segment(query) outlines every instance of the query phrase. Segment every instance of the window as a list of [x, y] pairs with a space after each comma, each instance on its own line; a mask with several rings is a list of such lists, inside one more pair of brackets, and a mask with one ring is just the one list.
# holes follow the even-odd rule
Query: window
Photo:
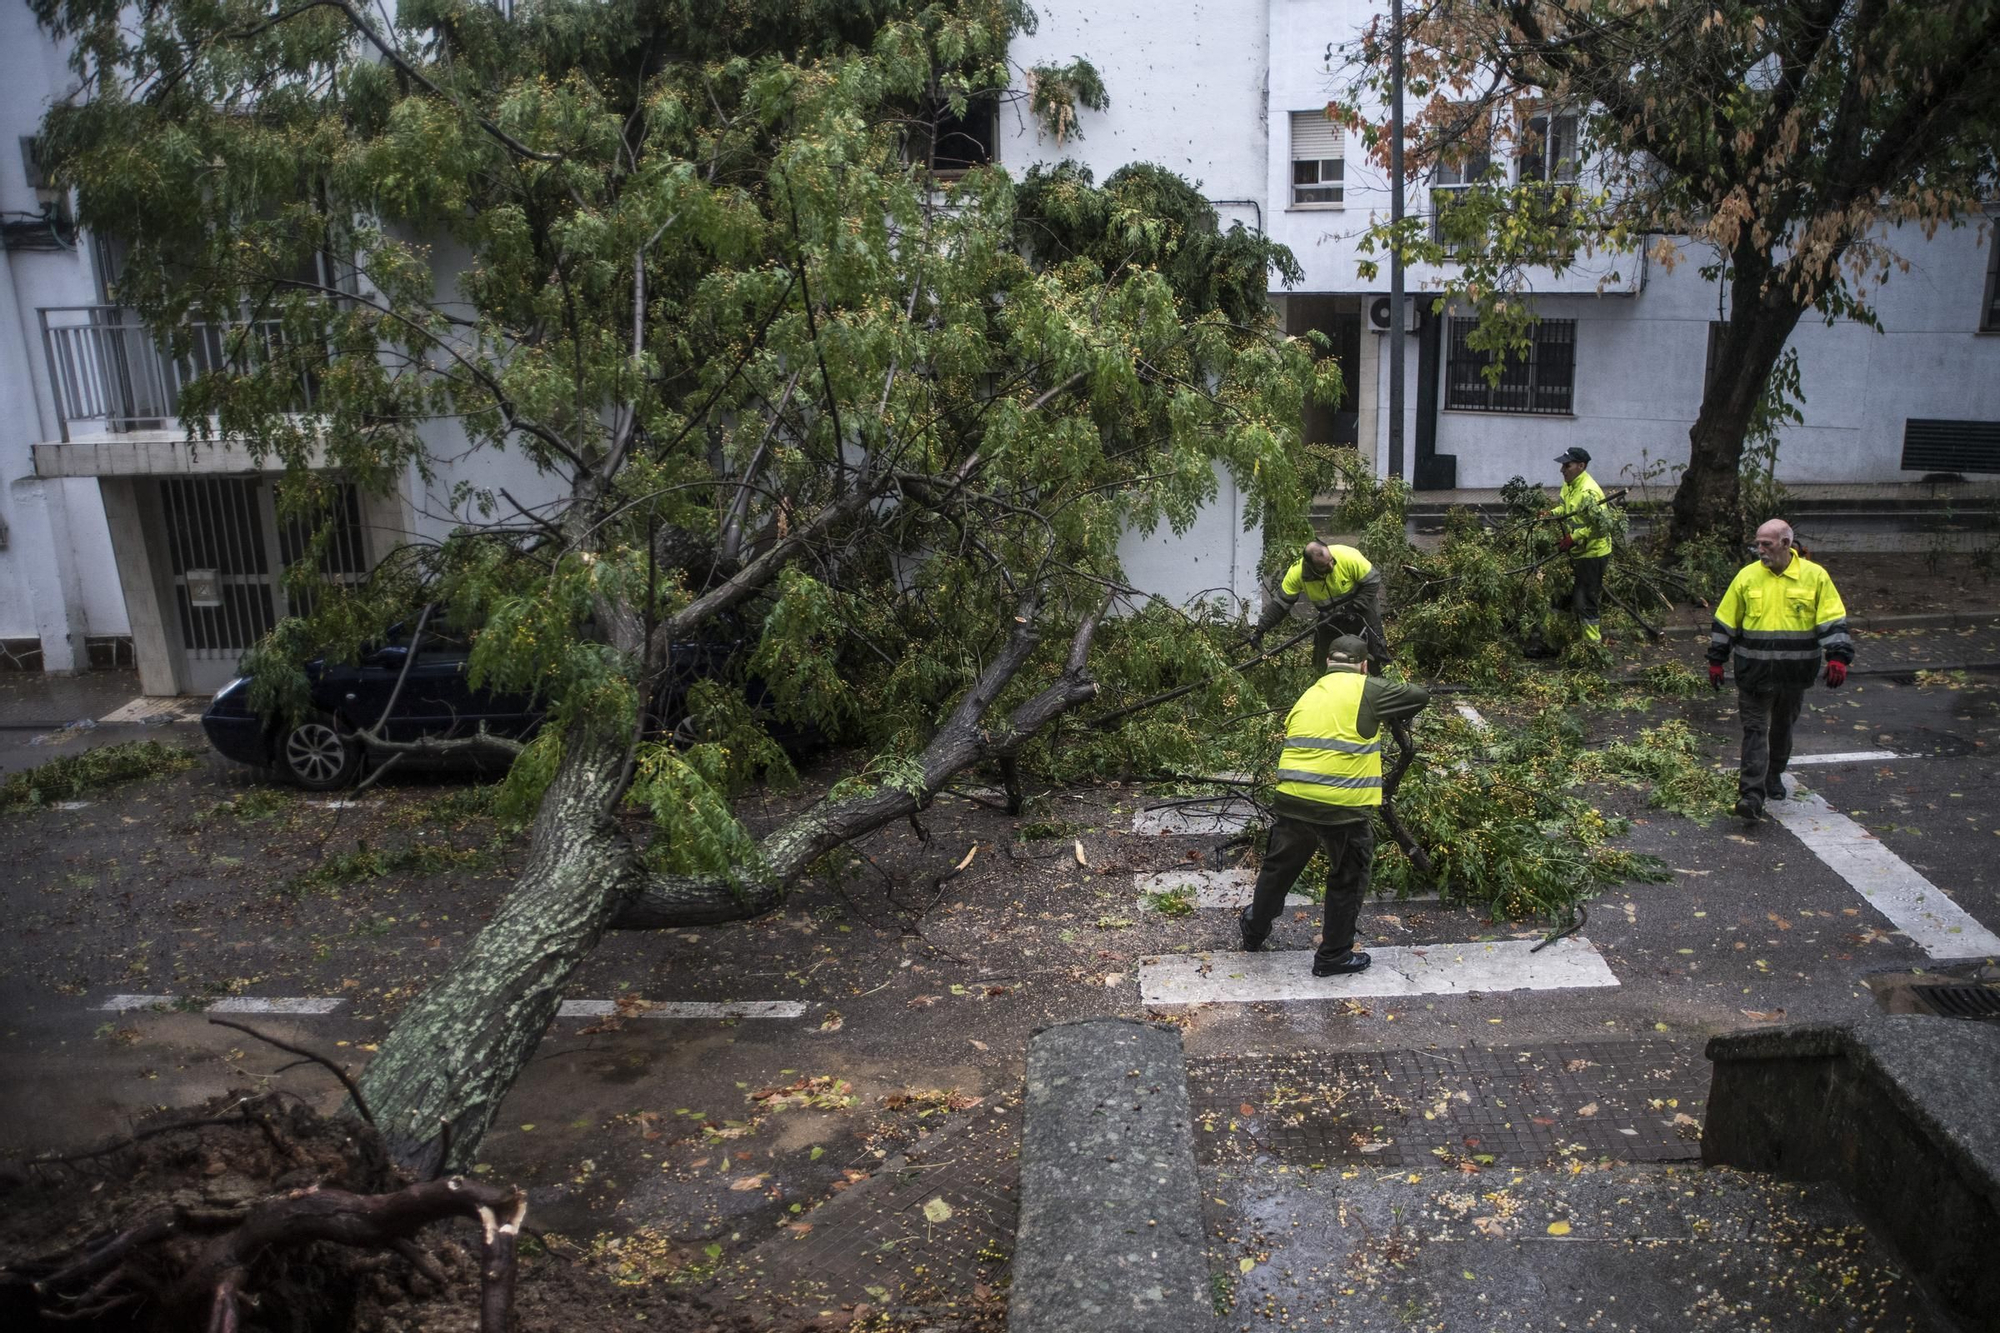
[[1517, 180], [1520, 184], [1539, 182], [1555, 184], [1576, 182], [1577, 176], [1577, 118], [1574, 114], [1545, 115], [1534, 115], [1527, 121], [1516, 152]]
[[1983, 332], [2000, 332], [2000, 219], [1996, 219], [1994, 224], [1990, 227], [1987, 239], [1988, 259], [1984, 300], [1979, 328]]
[[1462, 162], [1456, 165], [1440, 161], [1433, 174], [1432, 201], [1432, 240], [1450, 250], [1458, 248], [1445, 225], [1445, 218], [1451, 208], [1467, 190], [1478, 186], [1491, 168], [1492, 160], [1490, 151], [1483, 148], [1470, 151]]
[[941, 98], [932, 106], [926, 126], [928, 163], [934, 172], [946, 175], [956, 175], [972, 168], [991, 164], [997, 135], [997, 101], [991, 94], [969, 96], [963, 115], [954, 115], [947, 100]]
[[1492, 363], [1493, 354], [1470, 347], [1467, 340], [1477, 323], [1474, 318], [1451, 318], [1445, 407], [1449, 409], [1521, 414], [1570, 415], [1573, 411], [1575, 320], [1539, 320], [1530, 333], [1532, 343], [1526, 357], [1508, 353], [1497, 385], [1489, 383], [1483, 370]]
[[1344, 139], [1342, 127], [1328, 120], [1322, 111], [1296, 111], [1291, 113], [1292, 208], [1324, 208], [1341, 206], [1344, 198]]

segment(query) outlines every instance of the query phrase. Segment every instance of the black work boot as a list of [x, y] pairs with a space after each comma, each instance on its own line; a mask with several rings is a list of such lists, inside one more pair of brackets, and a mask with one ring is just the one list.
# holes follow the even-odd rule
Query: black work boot
[[1368, 968], [1372, 960], [1367, 953], [1350, 949], [1330, 960], [1315, 959], [1311, 970], [1314, 977], [1325, 977], [1358, 973]]
[[1256, 952], [1261, 950], [1271, 934], [1271, 928], [1266, 926], [1260, 930], [1255, 929], [1252, 923], [1251, 908], [1247, 905], [1239, 914], [1238, 921], [1240, 936], [1240, 950], [1246, 952]]
[[1761, 803], [1754, 801], [1748, 796], [1738, 798], [1733, 808], [1733, 813], [1739, 818], [1750, 823], [1763, 821], [1764, 815]]

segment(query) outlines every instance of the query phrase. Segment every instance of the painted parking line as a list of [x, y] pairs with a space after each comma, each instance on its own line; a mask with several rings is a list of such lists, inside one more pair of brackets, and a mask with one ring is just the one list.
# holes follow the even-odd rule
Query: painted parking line
[[[621, 1003], [611, 1000], [573, 1000], [560, 1003], [558, 1018], [641, 1017], [655, 1019], [799, 1018], [805, 1015], [807, 1004], [795, 1001]], [[268, 998], [230, 997], [208, 1002], [191, 1002], [187, 1007], [208, 1013], [322, 1016], [330, 1014], [345, 1002], [343, 997], [282, 997]], [[123, 1012], [175, 1007], [187, 1002], [174, 995], [118, 994], [95, 1007], [100, 1011]]]
[[[227, 997], [208, 1002], [196, 1001], [189, 1006], [211, 1013], [312, 1015], [329, 1015], [345, 1001], [340, 997], [273, 997], [269, 998]], [[100, 1011], [123, 1012], [181, 1005], [183, 998], [171, 995], [120, 994], [111, 997], [97, 1007]]]
[[1142, 809], [1134, 814], [1133, 829], [1135, 834], [1158, 836], [1232, 836], [1245, 830], [1256, 820], [1257, 812], [1253, 804], [1240, 798], [1218, 797], [1179, 802]]
[[608, 1000], [572, 1000], [561, 1003], [557, 1014], [558, 1018], [614, 1017], [618, 1016], [651, 1019], [718, 1019], [739, 1018], [796, 1019], [805, 1015], [807, 1004], [796, 1001], [702, 1002], [620, 1003]]
[[1851, 763], [1898, 761], [1909, 759], [1921, 759], [1922, 755], [1906, 755], [1884, 750], [1809, 754], [1793, 753], [1788, 762], [1788, 768], [1811, 765], [1833, 765]]
[[1454, 943], [1371, 949], [1372, 966], [1362, 973], [1326, 978], [1312, 977], [1310, 951], [1168, 955], [1141, 959], [1139, 970], [1141, 1001], [1148, 1005], [1179, 1005], [1287, 1000], [1336, 1000], [1353, 998], [1617, 987], [1619, 982], [1593, 944], [1577, 935], [1534, 953], [1535, 940]]
[[[1183, 888], [1194, 890], [1196, 908], [1239, 910], [1251, 901], [1257, 872], [1251, 869], [1207, 870], [1193, 868], [1134, 876], [1140, 909], [1152, 908], [1151, 895], [1171, 894]], [[1385, 894], [1365, 899], [1367, 905], [1376, 907], [1403, 904], [1436, 904], [1439, 895], [1434, 891], [1396, 899]], [[1286, 908], [1311, 908], [1319, 906], [1313, 899], [1296, 893], [1286, 895]]]
[[1789, 799], [1767, 803], [1766, 811], [1934, 960], [2000, 956], [2000, 939], [1860, 825], [1832, 808], [1823, 798], [1810, 792], [1795, 792]]

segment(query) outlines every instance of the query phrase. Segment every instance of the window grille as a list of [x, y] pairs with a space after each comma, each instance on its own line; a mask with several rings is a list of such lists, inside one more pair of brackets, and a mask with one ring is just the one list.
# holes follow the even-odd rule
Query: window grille
[[1526, 355], [1507, 353], [1497, 385], [1489, 383], [1484, 371], [1493, 361], [1493, 354], [1471, 347], [1467, 340], [1478, 322], [1473, 318], [1455, 317], [1450, 320], [1446, 402], [1447, 409], [1516, 414], [1569, 415], [1574, 411], [1574, 359], [1576, 328], [1575, 320], [1543, 319], [1530, 332], [1531, 344]]

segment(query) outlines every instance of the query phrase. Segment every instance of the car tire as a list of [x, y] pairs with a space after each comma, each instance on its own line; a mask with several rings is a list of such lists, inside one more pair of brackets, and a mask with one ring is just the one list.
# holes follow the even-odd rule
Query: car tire
[[338, 731], [332, 718], [315, 714], [280, 736], [276, 751], [277, 766], [289, 781], [304, 789], [318, 791], [334, 790], [350, 785], [361, 763], [361, 748]]

